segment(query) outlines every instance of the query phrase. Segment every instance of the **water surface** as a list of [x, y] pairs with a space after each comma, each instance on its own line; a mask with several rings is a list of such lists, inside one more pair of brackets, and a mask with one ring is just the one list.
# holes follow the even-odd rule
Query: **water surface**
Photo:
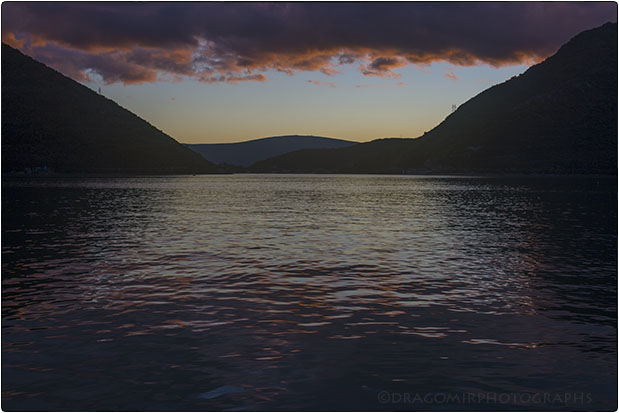
[[517, 178], [272, 175], [121, 178], [38, 178], [4, 179], [2, 186], [2, 408], [8, 410], [475, 410], [495, 409], [562, 410], [617, 409], [617, 178]]

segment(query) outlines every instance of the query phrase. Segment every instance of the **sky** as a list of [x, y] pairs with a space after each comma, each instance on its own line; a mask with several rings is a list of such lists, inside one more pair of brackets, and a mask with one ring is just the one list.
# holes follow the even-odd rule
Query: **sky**
[[504, 81], [549, 56], [579, 32], [618, 20], [616, 2], [402, 2], [384, 3], [362, 2], [250, 2], [185, 3], [181, 2], [3, 2], [1, 11], [2, 41], [14, 47], [108, 97], [184, 143], [220, 143], [291, 134], [327, 136], [358, 141], [387, 137], [418, 137], [441, 122], [452, 109], [491, 86]]

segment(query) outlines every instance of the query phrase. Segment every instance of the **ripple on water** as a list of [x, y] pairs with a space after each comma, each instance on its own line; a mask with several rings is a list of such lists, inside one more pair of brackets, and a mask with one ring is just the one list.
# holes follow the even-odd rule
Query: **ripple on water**
[[327, 408], [382, 409], [376, 395], [381, 391], [551, 392], [579, 391], [592, 394], [591, 408], [604, 409], [616, 402], [616, 355], [617, 180], [598, 178], [508, 178], [233, 175], [229, 176], [123, 178], [60, 178], [3, 180], [3, 283], [3, 407], [10, 410], [196, 410], [257, 409], [323, 410]]

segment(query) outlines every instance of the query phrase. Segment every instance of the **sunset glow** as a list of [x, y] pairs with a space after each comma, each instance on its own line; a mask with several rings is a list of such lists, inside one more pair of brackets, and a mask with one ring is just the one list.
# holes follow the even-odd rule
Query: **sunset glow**
[[230, 142], [283, 134], [312, 134], [364, 141], [385, 137], [417, 137], [444, 119], [454, 105], [459, 105], [485, 89], [523, 72], [531, 64], [541, 61], [578, 32], [616, 19], [615, 3], [454, 3], [392, 3], [388, 4], [318, 3], [115, 3], [4, 3], [2, 7], [2, 41], [98, 91], [144, 118], [182, 142], [193, 143]]

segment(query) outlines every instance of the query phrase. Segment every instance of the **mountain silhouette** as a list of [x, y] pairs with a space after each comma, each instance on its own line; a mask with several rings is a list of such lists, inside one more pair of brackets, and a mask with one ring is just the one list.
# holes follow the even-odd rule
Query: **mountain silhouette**
[[514, 173], [617, 174], [617, 23], [608, 23], [600, 27], [580, 33], [559, 49], [556, 54], [531, 67], [522, 74], [486, 90], [463, 104], [436, 127], [417, 139], [383, 139], [339, 149], [298, 151], [255, 163], [250, 169], [257, 172], [401, 173]]
[[168, 174], [187, 173], [215, 173], [215, 166], [139, 117], [110, 100], [7, 45], [2, 43], [2, 172], [21, 172], [29, 170], [50, 170], [55, 172], [74, 173]]
[[262, 138], [243, 142], [218, 144], [186, 144], [190, 149], [201, 154], [205, 159], [216, 164], [225, 164], [245, 167], [262, 160], [294, 151], [305, 149], [339, 148], [351, 146], [357, 143], [345, 140], [313, 136], [287, 135], [289, 136], [281, 136]]

